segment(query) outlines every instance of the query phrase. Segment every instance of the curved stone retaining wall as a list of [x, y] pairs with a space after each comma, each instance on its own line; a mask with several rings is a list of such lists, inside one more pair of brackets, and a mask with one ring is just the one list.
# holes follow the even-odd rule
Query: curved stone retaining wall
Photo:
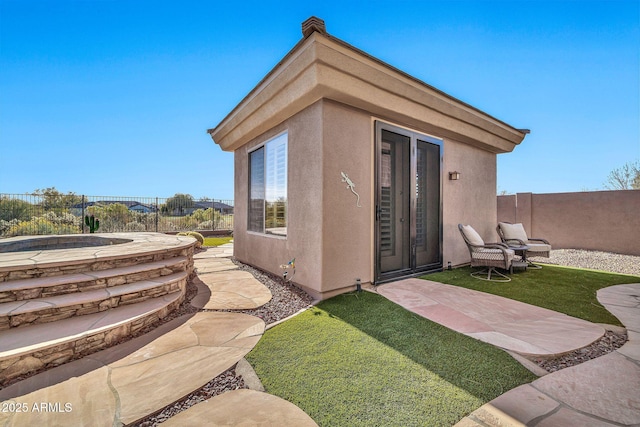
[[[185, 296], [187, 282], [194, 272], [193, 257], [196, 239], [186, 236], [170, 236], [158, 233], [109, 233], [107, 239], [119, 244], [81, 247], [0, 252], [0, 386], [20, 376], [39, 369], [53, 367], [108, 346], [167, 316], [181, 304]], [[2, 244], [10, 248], [17, 243], [27, 248], [41, 248], [45, 238], [16, 238], [3, 240]], [[83, 235], [65, 236], [64, 245], [74, 244], [73, 238], [84, 239]]]

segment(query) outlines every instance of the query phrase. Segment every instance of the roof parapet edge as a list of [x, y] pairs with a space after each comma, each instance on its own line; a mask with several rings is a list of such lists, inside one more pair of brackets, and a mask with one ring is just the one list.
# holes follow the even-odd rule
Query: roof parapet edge
[[503, 125], [518, 133], [522, 134], [522, 139], [532, 131], [528, 129], [517, 128], [465, 102], [460, 100], [433, 86], [393, 66], [338, 38], [327, 33], [325, 23], [322, 19], [313, 16], [302, 22], [302, 27], [303, 37], [256, 85], [214, 128], [207, 129], [207, 132], [213, 140], [213, 134], [219, 126], [229, 119], [253, 93], [279, 69], [281, 65], [287, 61], [312, 34], [317, 33], [319, 37], [323, 37], [357, 53], [372, 61], [377, 63], [447, 98]]

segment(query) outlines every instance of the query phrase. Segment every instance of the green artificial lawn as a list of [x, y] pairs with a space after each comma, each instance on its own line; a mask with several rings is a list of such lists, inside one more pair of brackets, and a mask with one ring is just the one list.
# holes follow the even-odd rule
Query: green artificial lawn
[[536, 377], [503, 351], [418, 316], [376, 294], [364, 292], [337, 296], [267, 331], [247, 358], [253, 366], [268, 392], [294, 403], [313, 418], [320, 426], [450, 426], [483, 404], [519, 385], [533, 381]]
[[514, 274], [510, 274], [511, 282], [491, 282], [477, 279], [470, 276], [471, 268], [467, 267], [422, 276], [422, 279], [459, 286], [497, 295], [549, 309], [596, 323], [602, 323], [616, 325], [621, 325], [618, 319], [609, 312], [597, 301], [596, 294], [597, 290], [617, 284], [634, 283], [640, 283], [640, 277], [602, 272], [598, 271], [547, 265], [543, 265], [542, 269], [515, 270]]
[[204, 240], [204, 245], [202, 246], [209, 247], [214, 247], [222, 245], [228, 243], [233, 240], [233, 237], [205, 237]]

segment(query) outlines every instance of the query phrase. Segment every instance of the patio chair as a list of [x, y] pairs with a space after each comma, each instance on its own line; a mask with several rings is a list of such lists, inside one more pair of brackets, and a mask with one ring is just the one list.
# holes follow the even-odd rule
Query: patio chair
[[[469, 225], [458, 224], [459, 230], [469, 250], [471, 258], [471, 267], [488, 267], [480, 271], [472, 272], [470, 276], [483, 280], [505, 282], [511, 281], [511, 278], [495, 269], [498, 268], [512, 272], [512, 264], [515, 254], [513, 250], [503, 243], [485, 243], [479, 234]], [[496, 279], [492, 279], [492, 273], [500, 277]], [[482, 276], [486, 274], [486, 278]]]
[[526, 261], [529, 265], [529, 267], [538, 268], [543, 268], [528, 261], [528, 257], [550, 257], [551, 245], [547, 240], [539, 238], [529, 238], [522, 224], [518, 223], [514, 224], [505, 222], [500, 222], [498, 225], [497, 230], [502, 242], [512, 247], [515, 246], [528, 246], [527, 250], [523, 252], [523, 261]]

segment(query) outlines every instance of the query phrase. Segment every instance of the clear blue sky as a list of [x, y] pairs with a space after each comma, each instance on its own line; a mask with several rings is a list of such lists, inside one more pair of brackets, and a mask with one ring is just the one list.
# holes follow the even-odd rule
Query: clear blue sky
[[313, 14], [325, 20], [329, 33], [408, 73], [516, 127], [533, 131], [512, 153], [498, 155], [498, 191], [545, 193], [602, 189], [610, 171], [640, 157], [640, 64], [640, 4], [639, 0], [577, 1], [318, 1], [242, 2], [218, 1], [0, 0], [0, 193], [20, 193], [53, 186], [62, 191], [88, 195], [153, 196], [166, 197], [178, 192], [223, 199], [233, 197], [233, 154], [222, 152], [207, 134], [301, 38], [300, 23]]

